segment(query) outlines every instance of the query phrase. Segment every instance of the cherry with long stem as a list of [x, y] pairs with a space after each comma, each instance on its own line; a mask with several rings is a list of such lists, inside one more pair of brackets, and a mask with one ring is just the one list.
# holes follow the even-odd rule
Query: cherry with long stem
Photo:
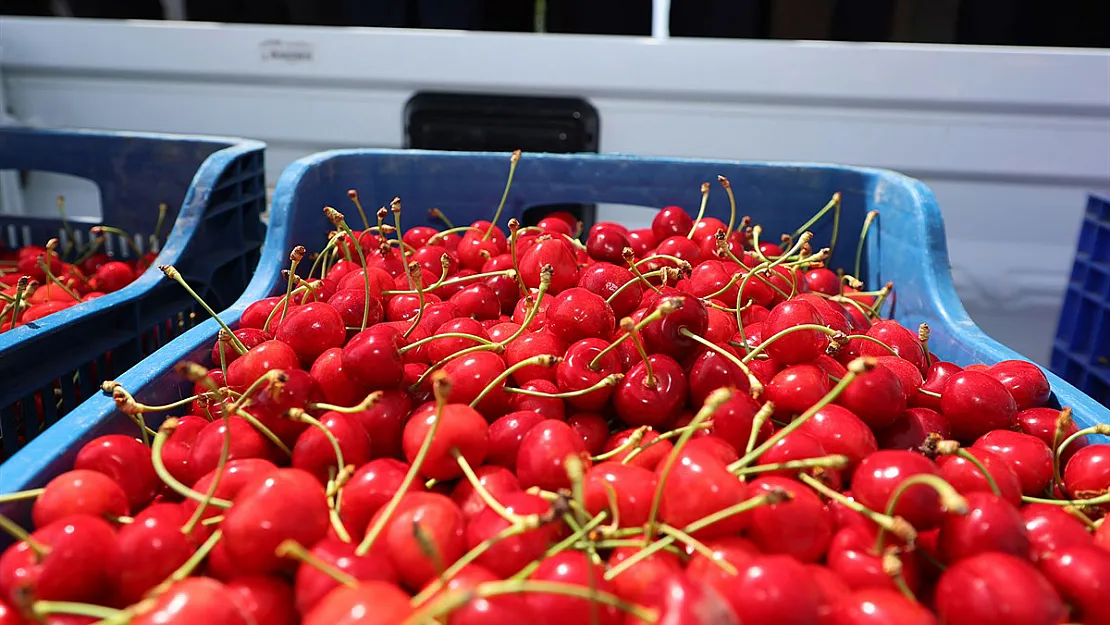
[[417, 263], [413, 262], [407, 266], [406, 274], [409, 279], [409, 284], [416, 292], [418, 300], [418, 306], [415, 314], [408, 328], [404, 331], [402, 336], [407, 340], [414, 330], [418, 327], [423, 316], [426, 301], [421, 273], [421, 266]]
[[358, 580], [312, 553], [302, 545], [294, 540], [284, 540], [275, 550], [275, 554], [279, 557], [289, 558], [310, 566], [333, 580], [337, 583], [344, 586], [357, 586]]
[[748, 379], [750, 389], [750, 393], [753, 397], [757, 397], [762, 394], [763, 390], [762, 382], [755, 376], [746, 363], [727, 350], [716, 344], [694, 333], [685, 327], [679, 328], [679, 333], [702, 345], [702, 346], [724, 358], [742, 371]]
[[703, 182], [700, 186], [701, 200], [700, 207], [696, 217], [693, 221], [686, 239], [692, 239], [695, 232], [704, 215], [708, 198], [710, 186], [708, 182]]
[[901, 517], [884, 514], [870, 509], [851, 498], [829, 487], [819, 479], [805, 473], [799, 473], [798, 479], [827, 499], [834, 501], [862, 515], [879, 527], [893, 534], [906, 544], [912, 544], [916, 539], [917, 533], [913, 526]]
[[862, 227], [857, 247], [853, 275], [858, 276], [860, 275], [864, 246], [870, 227], [873, 222], [879, 215], [879, 211], [873, 210], [866, 214]]
[[25, 293], [28, 289], [30, 282], [29, 276], [24, 275], [17, 279], [16, 291], [11, 305], [12, 313], [9, 329], [14, 330], [18, 321], [21, 303]]
[[519, 289], [519, 293], [523, 295], [529, 292], [520, 274], [517, 254], [516, 250], [520, 227], [520, 222], [515, 218], [511, 218], [508, 223], [508, 227], [510, 232], [509, 239], [509, 252], [517, 284]]
[[512, 374], [521, 369], [530, 366], [551, 367], [562, 361], [562, 357], [546, 354], [539, 354], [520, 361], [508, 367], [491, 381], [470, 403], [470, 407], [474, 408], [478, 406], [484, 398], [505, 382]]
[[522, 152], [518, 149], [513, 152], [510, 158], [510, 167], [508, 176], [504, 190], [501, 199], [488, 228], [482, 238], [483, 241], [490, 238], [503, 210], [512, 182], [516, 167], [520, 160]]
[[372, 298], [369, 280], [368, 265], [359, 239], [355, 237], [354, 233], [346, 222], [343, 214], [330, 206], [326, 206], [323, 210], [330, 222], [348, 236], [358, 256], [363, 272], [363, 277], [365, 293], [363, 316], [360, 329], [365, 330], [368, 324], [371, 296]]
[[[619, 326], [623, 334], [604, 348], [588, 363], [587, 367], [592, 371], [598, 371], [601, 360], [615, 349], [624, 341], [630, 339], [638, 343], [639, 339], [637, 335], [644, 327], [669, 315], [681, 307], [681, 298], [666, 298], [658, 304], [654, 311], [643, 317], [640, 321], [635, 323], [629, 318], [621, 319]], [[643, 356], [643, 347], [641, 343], [638, 348], [643, 358], [646, 366], [650, 367], [646, 356]]]
[[[953, 487], [939, 476], [921, 473], [909, 476], [899, 484], [890, 495], [885, 512], [886, 516], [893, 516], [898, 503], [903, 495], [911, 488], [917, 486], [927, 486], [936, 491], [940, 498], [942, 507], [949, 513], [962, 516], [968, 513], [969, 505], [966, 499]], [[885, 527], [880, 526], [875, 545], [874, 553], [883, 553], [887, 531]]]
[[214, 320], [232, 336], [232, 346], [240, 356], [245, 354], [248, 350], [242, 342], [219, 316], [188, 284], [180, 274], [180, 273], [173, 265], [160, 265], [159, 268], [165, 275], [165, 276], [178, 283]]

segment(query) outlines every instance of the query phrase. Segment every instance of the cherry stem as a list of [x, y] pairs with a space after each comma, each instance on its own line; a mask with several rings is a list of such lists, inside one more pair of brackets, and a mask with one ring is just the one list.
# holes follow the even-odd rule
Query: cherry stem
[[881, 560], [881, 566], [883, 571], [892, 581], [896, 587], [906, 598], [915, 603], [918, 602], [916, 597], [908, 585], [904, 577], [903, 572], [904, 568], [901, 559], [893, 552], [889, 552], [882, 555]]
[[549, 263], [541, 267], [540, 272], [540, 280], [537, 291], [534, 295], [529, 295], [529, 299], [534, 303], [529, 309], [518, 330], [498, 344], [500, 347], [504, 347], [524, 334], [527, 330], [537, 315], [543, 298], [549, 289], [554, 269]]
[[899, 356], [898, 352], [893, 347], [878, 339], [865, 334], [855, 334], [846, 336], [843, 343], [856, 339], [870, 342], [880, 346], [886, 350], [891, 356]]
[[1064, 449], [1065, 449], [1078, 439], [1088, 435], [1110, 435], [1110, 424], [1100, 423], [1087, 428], [1081, 429], [1067, 437], [1057, 448], [1055, 453], [1057, 457], [1061, 456]]
[[[673, 270], [684, 271], [688, 272], [692, 269], [692, 265], [687, 261], [672, 255], [656, 253], [639, 260], [634, 263], [637, 268], [641, 265], [655, 261], [668, 261], [674, 263], [677, 267], [668, 267]], [[644, 274], [645, 278], [655, 272], [651, 272]]]
[[426, 602], [460, 571], [473, 562], [489, 549], [501, 541], [516, 535], [528, 529], [527, 525], [519, 524], [511, 524], [500, 532], [483, 541], [462, 556], [440, 574], [438, 578], [430, 582], [423, 590], [413, 597], [411, 605], [418, 606]]
[[762, 233], [762, 225], [756, 224], [752, 229], [752, 250], [762, 262], [768, 262], [771, 260], [762, 252], [759, 239]]
[[[632, 286], [638, 284], [642, 281], [640, 277], [634, 277], [619, 287], [611, 294], [606, 299], [606, 303], [611, 304], [619, 295]], [[659, 277], [669, 273], [678, 271], [677, 269], [669, 267], [663, 267], [657, 270], [642, 274], [644, 278], [653, 277]]]
[[1062, 500], [1050, 499], [1026, 496], [1022, 496], [1022, 501], [1026, 503], [1044, 503], [1061, 506], [1074, 506], [1078, 507], [1099, 506], [1110, 503], [1110, 490], [1105, 493], [1091, 499], [1072, 499]]
[[[445, 279], [445, 274], [441, 274], [441, 279], [434, 284], [424, 289], [425, 294], [446, 286], [453, 286], [491, 277], [510, 276], [516, 272], [512, 269], [506, 269], [458, 277], [448, 280]], [[413, 295], [417, 294], [415, 290], [383, 290], [382, 293], [387, 296], [398, 295]]]
[[75, 301], [80, 301], [80, 297], [62, 283], [52, 272], [46, 259], [46, 255], [40, 255], [38, 259], [39, 268], [44, 272], [48, 285], [54, 285], [68, 295]]
[[374, 391], [366, 396], [360, 403], [353, 406], [347, 407], [321, 402], [311, 402], [307, 404], [307, 409], [315, 411], [332, 411], [347, 414], [354, 414], [368, 410], [379, 404], [384, 393], [381, 391]]
[[547, 393], [530, 389], [507, 387], [503, 388], [506, 392], [534, 397], [549, 398], [566, 398], [583, 396], [603, 388], [616, 386], [623, 379], [624, 375], [619, 373], [615, 373], [607, 376], [591, 386], [586, 388], [573, 391], [569, 391], [557, 393]]
[[694, 426], [688, 425], [670, 430], [659, 435], [647, 443], [632, 450], [626, 457], [621, 460], [621, 464], [627, 464], [634, 458], [645, 451], [652, 446], [665, 441], [682, 436], [683, 433], [691, 429], [695, 431], [699, 430], [710, 429], [713, 424], [710, 419]]
[[857, 247], [853, 276], [859, 276], [860, 274], [864, 245], [870, 228], [872, 223], [879, 215], [879, 211], [873, 210], [867, 213], [863, 223], [859, 240]]
[[526, 367], [533, 366], [537, 366], [549, 368], [564, 360], [560, 357], [548, 354], [540, 354], [525, 359], [514, 364], [508, 367], [490, 382], [475, 398], [470, 404], [471, 409], [477, 407], [484, 398], [500, 386], [515, 372]]
[[36, 622], [43, 622], [47, 616], [58, 614], [84, 616], [96, 619], [118, 618], [124, 611], [98, 605], [84, 603], [64, 601], [35, 601], [30, 608]]
[[190, 576], [195, 570], [207, 557], [223, 536], [221, 529], [216, 529], [188, 560], [175, 570], [171, 575], [148, 594], [152, 595], [156, 595], [162, 592], [172, 584], [183, 580]]
[[[745, 356], [741, 359], [745, 363], [749, 362], [764, 351], [768, 345], [792, 333], [807, 330], [820, 332], [833, 339], [836, 343], [840, 343], [847, 338], [843, 333], [832, 329], [826, 326], [818, 324], [799, 324], [780, 331], [763, 341]], [[859, 338], [864, 335], [856, 335], [852, 338]]]
[[356, 555], [365, 556], [368, 552], [398, 507], [402, 499], [417, 476], [427, 456], [435, 435], [439, 427], [450, 390], [450, 384], [446, 375], [441, 372], [433, 379], [433, 387], [436, 403], [432, 422], [410, 467], [397, 490], [368, 531], [363, 540], [356, 549]]
[[728, 388], [720, 388], [713, 391], [706, 399], [703, 405], [695, 415], [688, 427], [678, 439], [667, 458], [658, 479], [645, 529], [645, 541], [650, 541], [654, 535], [656, 520], [666, 482], [684, 447], [692, 437], [698, 425], [707, 420], [726, 402], [733, 396], [733, 390]]
[[[169, 435], [177, 425], [178, 419], [171, 417], [163, 423], [154, 439], [151, 450], [152, 463], [156, 473], [162, 481], [172, 490], [182, 496], [198, 502], [206, 502], [206, 497], [173, 477], [166, 468], [162, 456], [162, 450]], [[231, 507], [232, 502], [221, 498], [213, 497], [207, 499], [208, 505], [226, 509]]]
[[90, 229], [90, 234], [97, 235], [105, 233], [114, 234], [123, 240], [137, 259], [141, 259], [143, 255], [136, 245], [133, 239], [129, 233], [119, 228], [111, 226], [99, 225]]
[[491, 351], [495, 353], [501, 353], [504, 349], [502, 344], [495, 343], [487, 345], [481, 344], [466, 348], [459, 351], [434, 364], [422, 373], [415, 383], [411, 385], [410, 390], [414, 391], [420, 388], [424, 383], [449, 362], [470, 354], [478, 352]]
[[652, 312], [645, 316], [638, 322], [633, 324], [630, 318], [625, 318], [621, 320], [619, 325], [624, 334], [604, 348], [588, 363], [587, 368], [593, 371], [597, 371], [602, 358], [615, 349], [626, 339], [635, 339], [634, 335], [649, 324], [659, 320], [675, 311], [679, 308], [681, 300], [677, 298], [666, 298]]
[[[322, 267], [322, 265], [329, 253], [336, 250], [338, 242], [345, 234], [341, 231], [336, 231], [329, 235], [327, 243], [316, 257], [307, 274], [307, 278], [311, 279], [318, 267]], [[268, 326], [264, 326], [264, 330]], [[324, 273], [322, 269], [321, 273]]]
[[992, 493], [996, 496], [1001, 496], [1001, 491], [995, 479], [985, 466], [975, 455], [960, 447], [958, 442], [949, 440], [947, 441], [939, 441], [937, 444], [937, 451], [942, 455], [954, 455], [963, 459], [973, 465], [983, 476], [987, 482]]
[[284, 415], [291, 420], [305, 423], [319, 430], [325, 437], [331, 445], [336, 458], [337, 474], [341, 473], [346, 465], [343, 456], [338, 440], [330, 430], [324, 424], [301, 409], [295, 408], [290, 408]]
[[[297, 268], [306, 251], [303, 246], [295, 246], [290, 254], [290, 266], [285, 295], [279, 304], [282, 310], [278, 321], [279, 325], [284, 321], [288, 308], [288, 304], [293, 288]], [[271, 313], [263, 327], [268, 329], [270, 320], [279, 306], [275, 306], [271, 311]]]
[[660, 289], [650, 282], [640, 271], [635, 260], [635, 255], [634, 250], [630, 247], [625, 247], [622, 251], [622, 256], [628, 265], [630, 271], [635, 277], [645, 284], [652, 290], [657, 293], [661, 293]]
[[900, 517], [883, 514], [870, 509], [851, 498], [829, 487], [819, 479], [805, 473], [798, 474], [798, 479], [823, 496], [827, 499], [835, 501], [848, 508], [860, 514], [878, 526], [892, 533], [905, 543], [909, 544], [916, 540], [917, 532], [906, 520]]
[[727, 194], [730, 206], [730, 218], [725, 231], [725, 236], [726, 240], [731, 233], [734, 227], [736, 214], [736, 200], [729, 180], [724, 175], [718, 175], [717, 177], [718, 181]]
[[1061, 455], [1065, 447], [1060, 444], [1062, 439], [1066, 438], [1066, 433], [1072, 424], [1072, 411], [1070, 407], [1065, 406], [1060, 411], [1055, 422], [1055, 427], [1053, 435], [1053, 474], [1055, 486], [1062, 492], [1064, 492], [1064, 483], [1062, 477]]
[[78, 246], [78, 242], [76, 234], [69, 221], [65, 205], [65, 198], [63, 194], [56, 197], [56, 208], [68, 239], [67, 245], [67, 249]]
[[276, 549], [274, 554], [279, 557], [290, 558], [312, 567], [330, 578], [339, 584], [345, 586], [354, 586], [358, 583], [357, 579], [318, 557], [296, 541], [291, 539], [283, 541]]
[[735, 355], [722, 347], [694, 333], [685, 327], [680, 327], [679, 333], [702, 345], [708, 350], [712, 351], [724, 358], [741, 370], [747, 378], [750, 386], [750, 393], [753, 397], [757, 397], [763, 393], [763, 386], [761, 382], [744, 362]]
[[429, 245], [434, 244], [437, 240], [450, 234], [454, 234], [462, 232], [468, 232], [472, 231], [476, 232], [480, 232], [480, 229], [472, 226], [461, 226], [457, 227], [451, 227], [445, 230], [439, 232], [429, 237], [428, 242]]
[[[886, 516], [893, 516], [898, 503], [903, 495], [911, 488], [915, 486], [927, 486], [935, 490], [940, 497], [942, 507], [949, 513], [961, 516], [968, 513], [968, 502], [958, 491], [947, 482], [938, 476], [929, 474], [916, 474], [908, 477], [895, 488], [888, 501], [885, 512]], [[874, 552], [878, 554], [883, 553], [887, 531], [885, 527], [880, 526], [876, 541]]]
[[506, 183], [500, 202], [491, 222], [489, 227], [483, 236], [482, 240], [484, 241], [490, 238], [503, 209], [511, 186], [516, 167], [521, 157], [521, 151], [518, 149], [513, 152], [510, 158], [510, 167], [508, 177]]
[[446, 593], [441, 599], [406, 618], [400, 625], [416, 625], [426, 623], [446, 614], [476, 598], [487, 598], [503, 595], [527, 593], [540, 593], [558, 595], [587, 600], [595, 604], [602, 604], [614, 607], [645, 623], [657, 622], [658, 612], [640, 605], [629, 603], [610, 593], [595, 588], [566, 583], [534, 580], [514, 580], [484, 582], [469, 590]]
[[12, 312], [12, 316], [9, 329], [14, 330], [18, 321], [21, 301], [28, 286], [30, 281], [27, 276], [21, 276], [17, 281], [17, 288], [11, 306]]
[[365, 229], [370, 230], [370, 224], [363, 207], [356, 189], [349, 189], [347, 192], [348, 197], [354, 204], [363, 223]]
[[743, 468], [735, 473], [739, 476], [743, 476], [775, 471], [796, 471], [800, 472], [805, 469], [814, 468], [840, 469], [846, 467], [851, 460], [846, 456], [835, 454], [817, 457], [793, 460], [772, 464], [751, 466]]
[[184, 279], [173, 265], [160, 265], [159, 268], [165, 275], [165, 276], [178, 283], [211, 317], [215, 319], [220, 326], [230, 334], [232, 338], [231, 343], [233, 347], [239, 355], [246, 354], [248, 350], [242, 342], [218, 315], [192, 288]]
[[467, 480], [481, 500], [492, 510], [511, 524], [519, 524], [523, 522], [523, 517], [512, 513], [493, 497], [481, 482], [480, 478], [476, 475], [466, 458], [456, 449], [453, 449], [452, 454]]
[[760, 432], [765, 422], [772, 418], [775, 408], [774, 403], [767, 400], [753, 416], [752, 424], [745, 450], [745, 454], [751, 453], [756, 446]]
[[728, 574], [734, 576], [738, 574], [737, 570], [732, 564], [716, 555], [712, 549], [686, 532], [664, 523], [659, 528], [661, 533], [671, 537], [696, 551], [718, 566]]
[[408, 265], [406, 274], [409, 278], [409, 284], [416, 292], [418, 299], [418, 306], [416, 312], [409, 326], [404, 332], [402, 336], [406, 340], [419, 325], [424, 313], [426, 298], [422, 283], [421, 266], [415, 262]]
[[796, 238], [809, 229], [815, 224], [826, 214], [834, 208], [839, 209], [840, 199], [840, 193], [836, 192], [832, 196], [828, 203], [806, 222], [801, 226], [792, 234], [792, 238]]
[[520, 274], [516, 249], [517, 247], [517, 240], [520, 228], [520, 222], [515, 218], [511, 218], [508, 223], [508, 227], [510, 231], [509, 242], [509, 251], [512, 262], [516, 280], [519, 289], [519, 293], [523, 295], [528, 293], [528, 289], [523, 280]]
[[48, 546], [41, 543], [35, 539], [24, 529], [5, 515], [0, 514], [0, 529], [18, 541], [25, 542], [40, 562], [51, 551]]
[[929, 325], [923, 322], [919, 325], [918, 334], [918, 339], [924, 353], [926, 366], [930, 364], [932, 360], [929, 347], [929, 341], [931, 333]]
[[356, 237], [347, 223], [342, 213], [329, 206], [325, 206], [323, 210], [325, 214], [331, 222], [335, 226], [347, 235], [358, 256], [363, 273], [363, 277], [365, 293], [363, 316], [360, 329], [365, 330], [368, 323], [371, 294], [367, 260], [361, 244], [361, 238]]
[[513, 580], [521, 580], [525, 579], [540, 566], [543, 561], [574, 546], [579, 541], [588, 536], [608, 518], [608, 512], [602, 511], [592, 518], [580, 528], [573, 532], [566, 538], [547, 549], [541, 557], [529, 563], [508, 579]]
[[858, 358], [849, 363], [846, 374], [827, 394], [798, 417], [776, 432], [761, 444], [727, 467], [730, 472], [735, 473], [748, 465], [781, 440], [796, 430], [823, 408], [834, 401], [853, 380], [860, 374], [877, 366], [876, 360], [872, 358]]
[[403, 354], [437, 340], [453, 338], [470, 340], [482, 345], [490, 346], [497, 344], [492, 341], [478, 336], [460, 332], [446, 332], [433, 335], [410, 343], [399, 349], [399, 353]]
[[438, 208], [429, 209], [428, 214], [433, 218], [437, 219], [443, 223], [447, 228], [454, 228], [453, 224], [445, 214]]
[[219, 456], [212, 480], [202, 502], [197, 507], [192, 515], [181, 529], [184, 534], [191, 534], [196, 525], [200, 521], [217, 490], [223, 476], [230, 453], [231, 437], [230, 418], [225, 409], [223, 412], [224, 430], [222, 443]]
[[642, 426], [637, 428], [630, 434], [626, 440], [612, 450], [591, 457], [592, 462], [602, 462], [618, 455], [632, 448], [638, 448], [643, 439], [644, 435], [651, 430], [651, 426]]
[[292, 458], [292, 451], [273, 431], [251, 414], [242, 409], [237, 409], [234, 414], [248, 422], [251, 426], [266, 438], [287, 456]]
[[646, 374], [643, 382], [644, 386], [653, 389], [658, 385], [650, 358], [639, 336], [638, 331], [635, 327], [631, 325], [631, 321], [626, 319], [630, 323], [626, 326], [622, 320], [622, 328], [627, 332], [626, 336], [630, 338], [639, 355], [644, 366]]
[[708, 182], [703, 182], [700, 187], [701, 197], [702, 195], [699, 211], [686, 238], [691, 240], [699, 223], [700, 223], [704, 216], [708, 198], [710, 186]]
[[36, 498], [42, 494], [45, 490], [44, 488], [35, 488], [37, 489], [32, 489], [21, 491], [0, 495], [0, 505], [8, 504], [12, 502], [23, 501]]

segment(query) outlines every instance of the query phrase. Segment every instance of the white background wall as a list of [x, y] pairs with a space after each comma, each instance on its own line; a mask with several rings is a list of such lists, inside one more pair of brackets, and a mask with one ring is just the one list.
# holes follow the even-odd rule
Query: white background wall
[[[756, 160], [821, 161], [892, 168], [925, 180], [936, 193], [944, 211], [956, 285], [970, 313], [988, 333], [1032, 358], [1046, 363], [1088, 189], [1110, 189], [1110, 52], [1098, 51], [766, 41], [660, 40], [632, 38], [208, 25], [195, 23], [127, 23], [0, 19], [0, 65], [10, 109], [25, 124], [234, 135], [266, 140], [270, 183], [291, 160], [316, 150], [343, 147], [401, 147], [403, 105], [414, 91], [426, 89], [583, 96], [600, 111], [602, 152]], [[265, 52], [276, 47], [309, 51], [307, 60], [276, 61]], [[28, 204], [41, 210], [52, 189]]]

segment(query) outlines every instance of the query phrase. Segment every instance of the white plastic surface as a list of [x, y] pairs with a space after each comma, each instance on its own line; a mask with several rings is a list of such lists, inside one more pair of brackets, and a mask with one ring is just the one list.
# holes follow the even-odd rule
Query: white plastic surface
[[4, 46], [0, 58], [9, 101], [23, 122], [46, 125], [238, 135], [267, 141], [268, 178], [272, 183], [285, 165], [301, 155], [326, 148], [403, 146], [402, 112], [405, 102], [417, 90], [584, 96], [599, 110], [602, 152], [762, 160], [824, 161], [892, 168], [923, 179], [935, 190], [945, 214], [957, 287], [972, 316], [993, 336], [1040, 362], [1046, 363], [1088, 189], [1110, 189], [1110, 51], [770, 41], [741, 41], [276, 27], [170, 23], [0, 19]]

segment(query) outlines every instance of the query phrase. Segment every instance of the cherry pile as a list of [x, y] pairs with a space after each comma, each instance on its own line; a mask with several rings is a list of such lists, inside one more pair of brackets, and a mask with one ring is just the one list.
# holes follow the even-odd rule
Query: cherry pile
[[[27, 245], [15, 250], [4, 249], [0, 243], [0, 333], [31, 323], [56, 312], [119, 290], [127, 286], [153, 264], [157, 254], [153, 251], [144, 253], [134, 245], [134, 239], [126, 232], [112, 226], [96, 226], [90, 229], [91, 239], [86, 246], [79, 246], [71, 228], [65, 218], [63, 198], [58, 198], [59, 206], [71, 244], [61, 246], [56, 238], [49, 240], [45, 246]], [[131, 247], [132, 258], [117, 260], [102, 250], [107, 236], [115, 236]], [[161, 205], [159, 225], [150, 241], [152, 250], [158, 248], [158, 233], [166, 213], [166, 205]]]
[[355, 232], [335, 208], [324, 209], [335, 230], [319, 254], [292, 249], [284, 294], [255, 302], [214, 342], [208, 362], [177, 365], [195, 393], [165, 406], [146, 405], [115, 381], [102, 387], [135, 424], [135, 435], [103, 435], [80, 448], [73, 467], [40, 489], [0, 495], [0, 503], [32, 500], [33, 533], [0, 515], [0, 525], [17, 540], [0, 558], [0, 624], [422, 625], [531, 624], [664, 625], [1039, 625], [1110, 622], [1110, 446], [1086, 439], [1110, 426], [1077, 429], [1069, 409], [1051, 409], [1049, 384], [1037, 366], [1019, 360], [959, 367], [929, 352], [927, 327], [908, 329], [881, 314], [894, 285], [873, 291], [825, 266], [830, 250], [813, 250], [808, 228], [821, 219], [839, 220], [839, 195], [798, 231], [771, 242], [746, 218], [737, 222], [730, 183], [719, 177], [733, 208], [729, 224], [703, 215], [710, 187], [705, 183], [696, 217], [673, 205], [658, 212], [649, 230], [599, 222], [581, 244], [573, 217], [554, 213], [530, 227], [484, 219], [463, 227], [402, 229], [400, 199], [368, 221], [355, 191], [349, 194], [365, 225]]

